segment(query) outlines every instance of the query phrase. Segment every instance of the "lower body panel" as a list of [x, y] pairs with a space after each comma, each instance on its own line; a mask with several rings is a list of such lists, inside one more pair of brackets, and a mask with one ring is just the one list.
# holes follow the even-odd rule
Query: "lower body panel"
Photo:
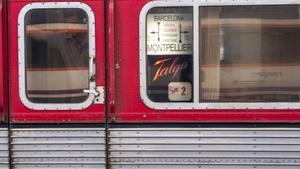
[[9, 169], [9, 146], [8, 131], [7, 127], [0, 127], [0, 168], [3, 169]]
[[40, 128], [35, 127], [33, 128], [11, 128], [11, 153], [12, 154], [11, 163], [12, 169], [102, 169], [106, 168], [105, 129], [106, 128], [93, 128], [73, 126], [74, 127], [66, 127], [58, 128], [54, 127]]
[[260, 169], [300, 169], [300, 128], [285, 128], [247, 127], [243, 128], [239, 127], [222, 127], [218, 128], [208, 127], [193, 127], [180, 128], [162, 127], [158, 128], [152, 127], [137, 127], [133, 128], [127, 127], [114, 127], [109, 129], [109, 161], [112, 169], [200, 169], [251, 169], [255, 168]]

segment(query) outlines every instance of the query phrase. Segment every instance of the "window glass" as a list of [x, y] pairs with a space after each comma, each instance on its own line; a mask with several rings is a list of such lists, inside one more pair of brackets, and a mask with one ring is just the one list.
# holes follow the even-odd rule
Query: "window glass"
[[298, 102], [300, 98], [300, 80], [299, 76], [300, 72], [300, 22], [299, 18], [300, 12], [299, 7], [295, 6], [228, 6], [224, 7], [200, 7], [200, 38], [200, 102]]
[[88, 64], [89, 60], [88, 41], [88, 18], [86, 13], [80, 9], [35, 9], [30, 11], [26, 14], [25, 21], [25, 46], [26, 96], [31, 102], [38, 103], [79, 103], [84, 101], [88, 98], [88, 94], [83, 92], [84, 89], [89, 89], [89, 68]]
[[148, 98], [154, 102], [191, 102], [193, 98], [193, 19], [193, 12], [192, 7], [158, 7], [156, 8], [152, 8], [147, 14], [146, 29], [147, 35], [146, 40], [147, 52], [146, 50], [147, 64], [147, 92]]

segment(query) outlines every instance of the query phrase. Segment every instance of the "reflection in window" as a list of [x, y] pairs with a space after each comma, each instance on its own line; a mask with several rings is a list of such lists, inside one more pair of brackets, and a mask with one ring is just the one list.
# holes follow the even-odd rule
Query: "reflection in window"
[[300, 79], [298, 76], [300, 72], [300, 21], [299, 19], [300, 11], [297, 6], [229, 6], [225, 7], [200, 7], [200, 101], [203, 102], [207, 101], [212, 102], [288, 102], [299, 101], [300, 93]]
[[89, 88], [88, 58], [89, 54], [88, 47], [88, 22], [86, 13], [80, 9], [35, 9], [30, 11], [26, 14], [25, 21], [26, 25], [25, 42], [25, 49], [26, 53], [25, 57], [26, 63], [26, 93], [27, 97], [31, 102], [38, 103], [80, 103], [87, 99], [88, 95], [82, 91]]
[[193, 22], [192, 8], [188, 7], [172, 8], [153, 8], [148, 12], [146, 24], [147, 40], [147, 55], [147, 94], [149, 99], [155, 102], [168, 102], [172, 101], [179, 102], [188, 102], [192, 101], [193, 71]]

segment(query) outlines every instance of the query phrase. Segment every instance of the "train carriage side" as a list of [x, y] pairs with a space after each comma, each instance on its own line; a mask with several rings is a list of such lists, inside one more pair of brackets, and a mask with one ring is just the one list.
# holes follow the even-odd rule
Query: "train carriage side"
[[6, 51], [7, 45], [7, 39], [6, 35], [7, 31], [7, 25], [6, 21], [7, 21], [6, 1], [1, 1], [0, 4], [0, 54], [1, 52], [0, 59], [0, 168], [3, 169], [9, 169], [9, 140], [8, 136], [9, 136], [7, 119], [8, 105], [8, 82], [7, 78], [8, 74], [7, 67], [8, 63], [7, 56], [7, 49]]
[[109, 69], [108, 111], [110, 119], [108, 131], [109, 165], [114, 169], [148, 169], [152, 168], [161, 169], [173, 168], [246, 169], [254, 168], [267, 169], [295, 169], [300, 167], [300, 148], [299, 75], [300, 11], [300, 1], [284, 1], [280, 0], [270, 1], [246, 1], [216, 0], [209, 1], [177, 0], [114, 0], [109, 8], [110, 24], [108, 65]]
[[11, 169], [18, 169], [96, 169], [106, 168], [105, 141], [105, 115], [104, 92], [105, 81], [104, 72], [105, 53], [104, 0], [61, 0], [57, 1], [27, 0], [9, 0], [9, 24], [10, 84], [11, 162]]

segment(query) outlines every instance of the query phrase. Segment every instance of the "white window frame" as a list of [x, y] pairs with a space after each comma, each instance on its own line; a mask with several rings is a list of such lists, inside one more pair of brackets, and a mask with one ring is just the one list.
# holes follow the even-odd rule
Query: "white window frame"
[[[140, 94], [143, 102], [149, 107], [153, 109], [168, 110], [166, 109], [176, 110], [211, 109], [279, 109], [300, 109], [300, 103], [286, 102], [258, 102], [254, 103], [240, 102], [212, 103], [207, 102], [201, 103], [199, 99], [199, 67], [200, 69], [199, 60], [199, 8], [202, 6], [231, 6], [264, 5], [300, 5], [300, 0], [232, 0], [156, 0], [148, 3], [143, 7], [140, 14], [139, 23], [139, 46], [140, 52], [139, 52], [140, 89]], [[147, 59], [146, 50], [146, 26], [147, 14], [149, 10], [156, 7], [193, 7], [193, 35], [194, 39], [193, 44], [193, 67], [194, 65], [193, 74], [193, 101], [188, 103], [186, 102], [154, 102], [148, 98], [147, 91], [147, 72], [146, 57]]]
[[[81, 110], [86, 108], [93, 104], [95, 97], [95, 93], [89, 93], [88, 98], [84, 102], [78, 103], [57, 103], [53, 104], [47, 103], [36, 103], [32, 102], [27, 98], [26, 94], [26, 90], [25, 61], [25, 17], [27, 13], [31, 10], [36, 9], [66, 9], [71, 8], [84, 10], [88, 17], [88, 28], [89, 58], [95, 58], [96, 54], [95, 53], [95, 19], [93, 11], [88, 5], [80, 2], [43, 2], [41, 3], [32, 3], [28, 4], [22, 8], [19, 14], [18, 19], [18, 51], [19, 73], [19, 92], [20, 98], [22, 102], [27, 108], [35, 110]], [[89, 81], [89, 90], [95, 90], [96, 86], [96, 81]], [[91, 76], [91, 72], [95, 71], [95, 63], [93, 63], [93, 66], [89, 65], [89, 77]]]

